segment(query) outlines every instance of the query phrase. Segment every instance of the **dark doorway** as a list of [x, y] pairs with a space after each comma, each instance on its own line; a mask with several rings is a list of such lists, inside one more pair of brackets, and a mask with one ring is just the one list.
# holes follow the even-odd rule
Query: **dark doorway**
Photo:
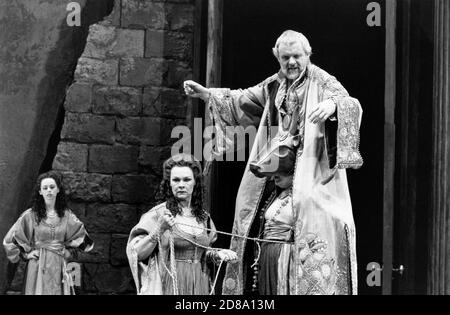
[[433, 1], [409, 0], [398, 2], [398, 16], [397, 31], [399, 39], [397, 49], [397, 83], [396, 142], [396, 168], [395, 172], [396, 188], [395, 192], [394, 243], [394, 268], [399, 269], [402, 265], [404, 269], [402, 273], [397, 272], [393, 273], [393, 293], [398, 294], [427, 294], [427, 274], [430, 249], [432, 245], [429, 237], [432, 214], [432, 173], [433, 169], [432, 160], [433, 149], [432, 145], [433, 133], [432, 117], [433, 105], [433, 54], [434, 46]]
[[[226, 0], [224, 4], [223, 16], [222, 87], [245, 88], [256, 84], [278, 71], [278, 64], [270, 51], [276, 39], [285, 29], [292, 29], [304, 33], [310, 41], [313, 51], [312, 62], [336, 77], [342, 83], [352, 96], [359, 99], [364, 111], [361, 129], [361, 141], [360, 150], [364, 159], [364, 165], [360, 170], [347, 172], [357, 232], [357, 246], [360, 294], [381, 294], [381, 287], [369, 287], [366, 283], [366, 266], [371, 262], [376, 262], [382, 265], [383, 205], [383, 151], [385, 32], [384, 27], [369, 27], [366, 21], [368, 13], [367, 4], [372, 1], [350, 0], [331, 1], [327, 0], [285, 0], [281, 1], [263, 0]], [[213, 203], [213, 216], [219, 229], [226, 231], [231, 231], [234, 214], [235, 198], [245, 165], [243, 162], [219, 162], [216, 183], [216, 199]], [[229, 238], [221, 237], [218, 242], [217, 246], [228, 246]], [[384, 12], [384, 1], [377, 1], [381, 6], [381, 12]]]

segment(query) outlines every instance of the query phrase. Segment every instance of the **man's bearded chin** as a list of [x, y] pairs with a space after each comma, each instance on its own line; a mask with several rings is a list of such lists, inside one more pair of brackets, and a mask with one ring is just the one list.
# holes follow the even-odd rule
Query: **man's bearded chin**
[[288, 79], [293, 80], [297, 79], [300, 75], [302, 71], [302, 68], [300, 67], [287, 67], [286, 70], [285, 74]]
[[[294, 66], [288, 67], [285, 68], [285, 76], [290, 80], [296, 80], [303, 72], [306, 68], [309, 63], [309, 59], [306, 63]], [[293, 69], [296, 71], [291, 71], [289, 70]]]

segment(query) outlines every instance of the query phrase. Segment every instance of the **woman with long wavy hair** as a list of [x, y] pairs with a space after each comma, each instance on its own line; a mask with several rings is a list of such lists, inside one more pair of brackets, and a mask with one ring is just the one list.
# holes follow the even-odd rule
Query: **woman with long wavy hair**
[[22, 214], [4, 238], [3, 243], [8, 259], [13, 263], [17, 263], [21, 258], [27, 262], [26, 272], [23, 293], [27, 295], [68, 295], [74, 292], [70, 277], [67, 273], [66, 266], [67, 261], [76, 258], [78, 251], [88, 251], [92, 249], [93, 243], [89, 237], [83, 225], [67, 206], [61, 175], [53, 171], [39, 175], [34, 189], [32, 199], [32, 206]]
[[165, 160], [163, 167], [163, 177], [157, 197], [161, 203], [144, 214], [137, 225], [132, 229], [127, 247], [127, 254], [136, 285], [138, 294], [164, 294], [199, 295], [209, 294], [211, 289], [211, 280], [206, 261], [228, 261], [237, 259], [236, 253], [227, 249], [215, 250], [210, 247], [216, 239], [215, 227], [208, 213], [202, 206], [202, 173], [200, 163], [190, 155], [180, 154]]

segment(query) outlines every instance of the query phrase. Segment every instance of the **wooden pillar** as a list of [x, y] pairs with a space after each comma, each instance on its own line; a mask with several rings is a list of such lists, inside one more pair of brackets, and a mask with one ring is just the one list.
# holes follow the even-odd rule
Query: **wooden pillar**
[[[193, 45], [193, 80], [201, 83], [201, 62], [202, 64], [201, 56], [202, 34], [202, 16], [203, 12], [202, 7], [202, 0], [195, 0], [194, 30]], [[200, 139], [196, 138], [194, 127], [195, 119], [201, 116], [203, 112], [201, 108], [204, 102], [197, 98], [187, 98], [188, 102], [187, 107], [187, 116], [186, 120], [191, 132], [194, 136], [191, 146], [191, 150], [194, 154], [197, 159], [202, 160], [201, 152], [195, 152], [195, 142], [201, 140], [202, 134], [200, 135]]]
[[395, 112], [396, 90], [396, 40], [395, 36], [396, 32], [396, 0], [386, 0], [386, 33], [385, 56], [385, 106], [384, 139], [384, 166], [383, 209], [383, 263], [382, 294], [387, 295], [392, 294], [392, 270], [393, 248], [393, 230], [394, 208], [394, 181], [395, 159]]
[[428, 294], [450, 294], [450, 177], [450, 76], [449, 72], [450, 66], [450, 0], [434, 0], [434, 56], [433, 79], [433, 140], [432, 183], [432, 212], [430, 226], [430, 248], [428, 270]]
[[207, 87], [220, 87], [221, 81], [221, 69], [222, 41], [222, 31], [223, 23], [222, 18], [223, 10], [223, 0], [209, 0], [208, 5], [208, 34], [207, 57], [207, 72], [206, 81]]
[[[223, 10], [223, 0], [208, 0], [208, 17], [207, 52], [206, 75], [206, 87], [220, 87], [221, 83], [222, 45]], [[216, 163], [214, 161], [209, 165], [209, 169], [205, 174], [204, 182], [205, 188], [204, 205], [209, 211], [213, 211], [215, 190], [218, 175]], [[205, 110], [205, 126], [209, 126], [213, 123], [210, 120], [209, 108]], [[209, 141], [209, 139], [205, 139], [205, 141]]]

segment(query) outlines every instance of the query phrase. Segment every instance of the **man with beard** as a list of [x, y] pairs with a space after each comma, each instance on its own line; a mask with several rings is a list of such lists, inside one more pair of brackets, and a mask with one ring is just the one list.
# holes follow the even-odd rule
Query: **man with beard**
[[[228, 265], [223, 285], [223, 294], [242, 294], [252, 289], [257, 292], [256, 274], [259, 270], [255, 268], [252, 283], [248, 266], [252, 263], [245, 237], [255, 230], [252, 226], [256, 216], [265, 216], [260, 213], [264, 207], [265, 199], [275, 188], [269, 176], [258, 176], [261, 164], [271, 165], [263, 159], [281, 154], [272, 154], [274, 149], [289, 148], [294, 157], [292, 195], [293, 222], [292, 227], [292, 250], [279, 258], [289, 260], [289, 264], [281, 263], [289, 269], [288, 279], [278, 279], [278, 294], [357, 294], [355, 230], [345, 168], [358, 168], [363, 164], [359, 149], [359, 132], [362, 110], [358, 100], [351, 97], [342, 85], [334, 77], [310, 62], [311, 46], [303, 34], [289, 30], [282, 33], [273, 47], [273, 53], [280, 65], [280, 71], [254, 87], [236, 90], [206, 88], [193, 81], [185, 81], [184, 87], [187, 95], [203, 99], [209, 106], [216, 133], [216, 152], [221, 153], [231, 149], [232, 139], [227, 138], [226, 127], [240, 125], [244, 127], [255, 126], [258, 130], [237, 196], [233, 233], [242, 236], [232, 238], [231, 247], [242, 258], [241, 262]], [[271, 144], [264, 148], [261, 143]], [[272, 132], [274, 125], [276, 132]]]

